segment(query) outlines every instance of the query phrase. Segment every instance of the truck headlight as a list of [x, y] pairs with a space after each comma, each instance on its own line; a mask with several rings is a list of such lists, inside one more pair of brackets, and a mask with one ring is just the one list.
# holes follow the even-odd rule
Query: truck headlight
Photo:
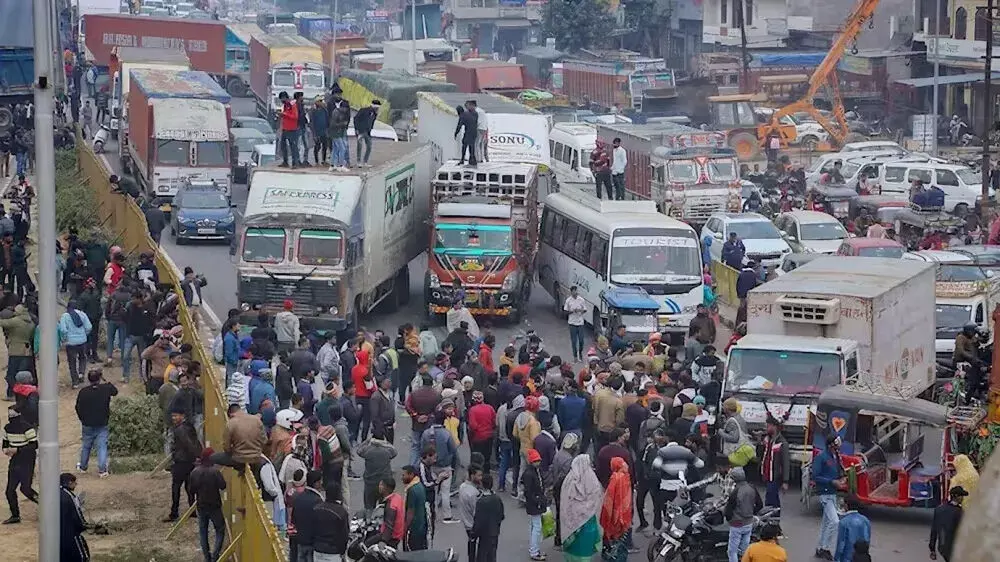
[[338, 307], [334, 306], [333, 306], [328, 309], [329, 314], [334, 316], [338, 315], [339, 311]]
[[430, 272], [428, 276], [428, 281], [430, 288], [440, 288], [441, 286], [440, 280], [438, 276], [434, 273]]
[[504, 278], [501, 286], [501, 290], [507, 292], [514, 291], [517, 284], [517, 276], [515, 273], [511, 273], [511, 274]]

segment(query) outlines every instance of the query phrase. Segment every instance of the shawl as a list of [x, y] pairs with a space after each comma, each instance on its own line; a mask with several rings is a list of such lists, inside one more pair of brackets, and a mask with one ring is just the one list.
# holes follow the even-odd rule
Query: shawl
[[560, 526], [563, 537], [569, 537], [581, 528], [591, 517], [595, 517], [600, 513], [603, 500], [603, 489], [591, 465], [591, 460], [588, 454], [580, 454], [573, 459], [569, 472], [564, 480], [560, 493]]
[[620, 457], [614, 457], [611, 461], [612, 473], [604, 499], [600, 517], [600, 523], [607, 539], [614, 540], [622, 537], [631, 528], [633, 507], [630, 477], [627, 463]]

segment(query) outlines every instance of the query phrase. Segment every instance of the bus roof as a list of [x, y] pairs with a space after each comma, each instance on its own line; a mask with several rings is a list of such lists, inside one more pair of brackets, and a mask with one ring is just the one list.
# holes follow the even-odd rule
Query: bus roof
[[696, 236], [694, 229], [688, 224], [658, 212], [653, 201], [618, 201], [600, 200], [582, 189], [564, 185], [560, 192], [548, 195], [545, 201], [546, 207], [572, 218], [610, 236], [619, 228], [641, 228], [645, 227], [684, 230]]

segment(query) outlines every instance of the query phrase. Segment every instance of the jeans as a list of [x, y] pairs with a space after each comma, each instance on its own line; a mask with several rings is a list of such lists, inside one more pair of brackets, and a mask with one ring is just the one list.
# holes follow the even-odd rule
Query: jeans
[[782, 484], [779, 482], [766, 482], [766, 490], [764, 502], [764, 505], [770, 507], [781, 507], [780, 493]]
[[292, 165], [296, 166], [300, 165], [299, 149], [298, 142], [298, 130], [292, 130], [288, 131], [284, 130], [280, 132], [279, 147], [279, 153], [281, 157], [283, 165], [287, 166], [289, 154], [291, 155]]
[[225, 385], [227, 389], [231, 383], [233, 375], [238, 372], [238, 364], [234, 364], [226, 363], [225, 368]]
[[816, 548], [818, 550], [825, 550], [831, 553], [834, 551], [839, 525], [839, 516], [837, 510], [837, 496], [834, 494], [819, 495], [819, 500], [823, 512], [819, 530], [818, 542]]
[[[197, 511], [200, 543], [205, 562], [216, 562], [221, 554], [225, 539], [225, 522], [224, 515], [221, 508], [211, 508], [211, 509], [199, 507]], [[208, 539], [209, 531], [209, 524], [211, 524], [215, 531], [214, 549], [209, 551], [209, 543]]]
[[145, 339], [141, 336], [127, 335], [124, 340], [125, 344], [122, 350], [122, 370], [123, 380], [127, 383], [130, 379], [130, 371], [132, 360], [132, 350], [134, 347], [137, 351], [137, 355], [141, 355], [142, 351], [146, 348]]
[[79, 465], [81, 470], [87, 470], [89, 462], [91, 451], [96, 441], [97, 450], [98, 470], [102, 474], [108, 471], [108, 444], [109, 430], [108, 426], [99, 427], [89, 426], [82, 426], [82, 445]]
[[313, 552], [313, 562], [342, 562], [343, 556], [339, 554]]
[[16, 165], [17, 175], [25, 174], [27, 166], [27, 152], [19, 152], [15, 154]]
[[410, 465], [414, 466], [418, 466], [418, 464], [421, 460], [421, 441], [423, 430], [413, 430], [411, 433], [411, 450]]
[[498, 482], [499, 490], [501, 491], [505, 490], [507, 473], [511, 463], [512, 445], [512, 441], [500, 441], [498, 449]]
[[356, 403], [360, 412], [360, 430], [359, 437], [362, 442], [366, 441], [371, 425], [371, 421], [370, 398], [366, 398], [356, 397]]
[[571, 344], [571, 348], [574, 358], [582, 358], [583, 356], [584, 342], [583, 325], [578, 325], [580, 326], [570, 324], [569, 328]]
[[312, 546], [299, 544], [297, 550], [297, 560], [293, 562], [314, 562], [314, 551]]
[[435, 467], [432, 471], [435, 477], [443, 473], [447, 475], [441, 482], [439, 486], [440, 493], [437, 495], [437, 499], [440, 503], [440, 507], [443, 520], [451, 520], [452, 516], [451, 495], [450, 496], [451, 484], [455, 473], [451, 467]]
[[23, 356], [9, 356], [6, 375], [7, 389], [7, 398], [13, 398], [13, 387], [15, 383], [16, 374], [21, 371], [30, 371], [33, 357]]
[[471, 562], [477, 560], [477, 554], [479, 543], [479, 539], [473, 536], [471, 529], [466, 529], [467, 533], [467, 550], [468, 560]]
[[194, 468], [194, 463], [181, 463], [174, 461], [170, 470], [172, 478], [171, 487], [171, 506], [169, 515], [175, 519], [179, 514], [180, 493], [182, 486], [186, 493], [189, 507], [194, 503], [194, 496], [193, 491], [188, 488], [188, 479]]
[[625, 174], [612, 174], [612, 182], [614, 189], [614, 198], [617, 200], [625, 200]]
[[540, 547], [542, 536], [542, 526], [541, 515], [529, 515], [529, 540], [528, 551], [530, 556], [536, 556], [540, 554]]
[[349, 165], [348, 147], [346, 137], [335, 137], [331, 139], [332, 145], [332, 150], [331, 165], [341, 167]]
[[66, 345], [66, 353], [71, 381], [73, 385], [79, 384], [82, 380], [87, 368], [87, 345], [85, 343], [77, 345]]
[[606, 171], [604, 172], [598, 172], [594, 174], [596, 185], [596, 194], [598, 199], [601, 199], [602, 195], [602, 183], [604, 186], [609, 200], [613, 199], [613, 189], [610, 171]]
[[743, 554], [749, 546], [750, 542], [753, 525], [749, 523], [739, 527], [731, 526], [729, 532], [729, 538], [727, 551], [728, 557], [728, 562], [739, 562]]
[[477, 157], [475, 151], [475, 137], [470, 137], [466, 135], [462, 139], [461, 148], [460, 163], [464, 163], [466, 160], [466, 154], [468, 151], [468, 163], [473, 166], [477, 166]]
[[[330, 148], [330, 138], [325, 135], [315, 135], [314, 140], [313, 153], [316, 164], [327, 161]], [[319, 158], [322, 153], [322, 159]]]
[[[371, 133], [358, 133], [357, 135], [356, 146], [357, 160], [359, 164], [367, 164], [369, 160], [372, 149], [372, 140]], [[365, 144], [365, 151], [362, 156], [362, 144]]]

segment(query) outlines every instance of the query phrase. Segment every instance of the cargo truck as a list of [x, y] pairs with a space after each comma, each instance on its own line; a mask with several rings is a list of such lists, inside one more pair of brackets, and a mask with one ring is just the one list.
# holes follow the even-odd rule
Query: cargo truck
[[174, 71], [158, 69], [131, 70], [132, 85], [127, 102], [126, 134], [123, 138], [123, 169], [133, 173], [141, 190], [164, 210], [169, 212], [169, 205], [180, 186], [190, 179], [213, 181], [228, 192], [231, 185], [230, 144], [230, 97], [212, 77], [202, 71]]
[[640, 124], [596, 124], [598, 139], [611, 147], [614, 138], [620, 138], [627, 153], [627, 165], [625, 175], [625, 190], [633, 198], [654, 200], [662, 212], [691, 224], [703, 225], [714, 212], [739, 212], [741, 208], [740, 190], [741, 186], [736, 155], [728, 146], [725, 132], [706, 131], [670, 122]]
[[250, 48], [251, 65], [250, 78], [251, 91], [256, 102], [257, 113], [260, 117], [275, 120], [277, 111], [282, 107], [277, 98], [281, 91], [286, 91], [290, 97], [295, 91], [302, 91], [308, 105], [318, 96], [322, 96], [326, 94], [323, 54], [320, 47], [309, 39], [296, 35], [263, 35], [251, 37]]
[[[950, 364], [955, 350], [955, 339], [965, 325], [975, 325], [983, 333], [988, 334], [985, 344], [992, 345], [994, 330], [992, 319], [992, 312], [1000, 301], [1000, 279], [992, 277], [982, 281], [940, 281], [936, 283], [935, 291], [936, 319], [936, 333], [935, 348], [937, 360]], [[969, 269], [970, 272], [981, 273], [980, 266], [947, 264], [953, 270]]]
[[172, 49], [148, 49], [133, 47], [116, 47], [112, 50], [109, 66], [109, 72], [112, 82], [112, 90], [109, 102], [110, 118], [109, 126], [112, 134], [116, 139], [122, 134], [120, 130], [123, 122], [127, 121], [127, 113], [125, 109], [125, 102], [128, 98], [131, 87], [131, 71], [139, 69], [156, 69], [182, 71], [190, 69], [190, 62], [185, 52]]
[[391, 310], [407, 303], [410, 295], [409, 262], [427, 249], [426, 219], [430, 203], [431, 157], [429, 145], [400, 142], [381, 144], [372, 154], [371, 167], [342, 172], [319, 169], [287, 169], [271, 165], [255, 168], [250, 178], [248, 199], [234, 252], [238, 264], [237, 297], [246, 320], [253, 321], [261, 310], [272, 314], [281, 310], [285, 301], [290, 301], [304, 329], [348, 330], [353, 336], [361, 318], [380, 304]]
[[490, 91], [515, 93], [527, 88], [524, 69], [523, 65], [506, 62], [487, 60], [471, 61], [450, 62], [446, 64], [446, 81], [457, 85], [460, 92], [471, 93], [477, 93]]
[[295, 22], [298, 34], [308, 39], [319, 42], [332, 33], [333, 25], [333, 19], [329, 16], [325, 16], [317, 14], [310, 14], [295, 17]]
[[33, 84], [35, 79], [34, 64], [34, 39], [32, 11], [29, 4], [18, 3], [13, 0], [1, 0], [0, 5], [0, 17], [5, 18], [4, 25], [5, 33], [0, 36], [0, 77], [3, 86], [0, 90], [0, 122], [6, 121], [9, 126], [13, 114], [7, 106], [30, 100], [34, 94]]
[[750, 291], [747, 297], [747, 335], [736, 342], [729, 352], [723, 384], [723, 397], [735, 396], [742, 404], [742, 415], [751, 429], [762, 429], [769, 415], [784, 421], [784, 432], [799, 461], [810, 458], [812, 450], [803, 443], [808, 420], [822, 391], [841, 383], [871, 392], [906, 399], [918, 396], [933, 385], [935, 378], [934, 341], [935, 264], [886, 258], [832, 257], [817, 259]]
[[233, 97], [246, 97], [249, 93], [250, 69], [250, 42], [253, 37], [263, 35], [263, 30], [255, 24], [249, 23], [228, 24], [226, 32], [226, 52], [225, 56], [226, 72], [225, 88]]
[[609, 109], [617, 107], [622, 110], [634, 110], [641, 111], [645, 108], [657, 111], [677, 97], [675, 76], [673, 71], [666, 68], [664, 60], [628, 56], [620, 60], [567, 60], [562, 63], [563, 84], [562, 91], [572, 102]]

